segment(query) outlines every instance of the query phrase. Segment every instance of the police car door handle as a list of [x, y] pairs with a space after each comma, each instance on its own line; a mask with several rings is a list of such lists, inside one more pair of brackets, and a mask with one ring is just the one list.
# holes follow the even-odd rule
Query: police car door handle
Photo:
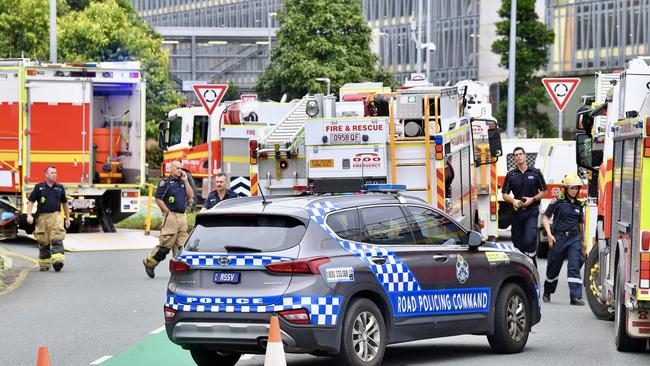
[[386, 263], [386, 258], [384, 257], [378, 256], [374, 256], [369, 259], [374, 263], [380, 265], [382, 265]]
[[449, 259], [447, 255], [433, 255], [433, 260], [437, 262], [441, 262], [443, 263], [447, 261]]

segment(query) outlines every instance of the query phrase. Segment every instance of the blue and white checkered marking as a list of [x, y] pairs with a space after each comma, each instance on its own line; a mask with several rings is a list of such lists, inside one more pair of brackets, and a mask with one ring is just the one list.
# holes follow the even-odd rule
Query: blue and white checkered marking
[[[196, 254], [182, 254], [176, 258], [192, 266], [223, 267], [263, 267], [268, 264], [283, 261], [288, 261], [294, 259], [292, 258], [275, 256], [255, 255], [240, 255], [211, 253], [207, 254], [198, 253]], [[219, 259], [223, 257], [228, 257], [230, 260], [228, 264], [224, 265], [219, 263]]]
[[[274, 297], [189, 297], [176, 294], [167, 296], [165, 305], [179, 311], [192, 312], [239, 313], [270, 313], [288, 310], [304, 308], [309, 312], [311, 324], [316, 325], [335, 325], [342, 301], [342, 296], [284, 296], [280, 298]], [[256, 305], [256, 304], [272, 303], [272, 305]]]
[[[331, 229], [325, 224], [324, 219], [326, 214], [339, 208], [330, 201], [322, 201], [311, 204], [308, 208], [311, 218], [317, 223], [336, 241], [347, 251], [353, 254], [371, 269], [379, 282], [388, 293], [408, 291], [418, 291], [422, 290], [417, 280], [406, 264], [402, 262], [395, 253], [382, 247], [378, 246], [339, 239]], [[382, 265], [376, 264], [369, 259], [375, 256], [381, 256], [386, 258], [386, 263]]]
[[489, 251], [496, 251], [513, 252], [517, 252], [521, 253], [515, 246], [511, 244], [493, 242], [489, 242], [482, 245], [480, 249], [485, 249]]

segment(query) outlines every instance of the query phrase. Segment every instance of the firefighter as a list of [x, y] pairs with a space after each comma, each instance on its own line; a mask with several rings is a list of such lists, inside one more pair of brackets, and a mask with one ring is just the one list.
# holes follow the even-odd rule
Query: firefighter
[[[584, 262], [585, 249], [582, 240], [582, 233], [584, 228], [583, 213], [584, 203], [577, 199], [583, 181], [574, 172], [565, 176], [563, 182], [563, 192], [549, 205], [544, 214], [543, 224], [548, 236], [549, 249], [546, 276], [544, 287], [543, 302], [548, 303], [551, 299], [551, 294], [555, 293], [559, 273], [562, 267], [564, 259], [568, 257], [567, 275], [570, 294], [570, 305], [583, 306], [582, 295], [582, 284], [580, 269]], [[550, 218], [553, 218], [553, 226], [550, 225]]]
[[188, 181], [188, 176], [182, 168], [182, 164], [178, 161], [172, 161], [170, 168], [170, 175], [161, 181], [156, 191], [156, 202], [160, 209], [164, 217], [159, 240], [159, 245], [156, 246], [143, 261], [146, 273], [152, 279], [155, 275], [154, 270], [158, 263], [165, 259], [167, 254], [171, 251], [174, 258], [179, 252], [188, 236], [188, 227], [185, 215], [186, 205], [186, 201], [193, 199], [193, 191], [191, 186]]
[[537, 169], [528, 166], [526, 159], [526, 153], [522, 147], [516, 147], [513, 151], [516, 167], [507, 173], [504, 180], [502, 191], [504, 201], [512, 205], [514, 210], [511, 217], [511, 235], [514, 246], [522, 252], [531, 258], [536, 266], [537, 227], [539, 212], [539, 202], [546, 195], [547, 187], [542, 173]]
[[238, 197], [237, 193], [228, 188], [227, 183], [227, 176], [223, 173], [217, 173], [215, 177], [215, 181], [216, 189], [209, 194], [205, 202], [202, 212], [213, 207], [218, 203], [226, 199], [234, 198]]
[[[63, 242], [65, 235], [65, 229], [69, 228], [70, 224], [70, 213], [65, 192], [64, 187], [56, 182], [57, 175], [57, 171], [56, 167], [51, 165], [45, 169], [45, 181], [37, 184], [28, 197], [27, 216], [27, 221], [30, 225], [34, 223], [34, 218], [32, 214], [34, 202], [37, 202], [36, 224], [35, 226], [34, 235], [39, 245], [39, 261], [40, 271], [48, 271], [51, 265], [57, 273], [63, 268], [65, 260]], [[65, 216], [65, 220], [60, 213], [62, 206]]]

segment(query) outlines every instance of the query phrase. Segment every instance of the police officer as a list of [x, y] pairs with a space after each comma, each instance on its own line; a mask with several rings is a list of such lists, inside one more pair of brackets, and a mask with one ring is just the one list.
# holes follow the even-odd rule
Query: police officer
[[239, 197], [236, 193], [227, 187], [227, 176], [223, 173], [218, 173], [215, 177], [215, 181], [216, 189], [209, 194], [204, 204], [202, 211], [209, 209], [213, 207], [218, 203], [226, 199], [235, 198]]
[[502, 192], [504, 201], [512, 205], [514, 210], [511, 219], [511, 235], [514, 246], [531, 258], [537, 267], [536, 261], [537, 227], [539, 212], [539, 201], [546, 195], [547, 187], [542, 173], [537, 169], [528, 167], [526, 160], [526, 153], [522, 147], [517, 147], [512, 151], [517, 167], [507, 173], [503, 183]]
[[[568, 256], [567, 276], [570, 293], [570, 305], [583, 306], [582, 295], [582, 282], [579, 269], [583, 266], [585, 250], [582, 242], [583, 222], [583, 207], [584, 203], [576, 198], [583, 182], [574, 172], [565, 176], [563, 182], [564, 190], [546, 209], [543, 219], [543, 224], [548, 236], [548, 242], [550, 249], [548, 256], [546, 279], [544, 283], [544, 290], [543, 301], [547, 303], [551, 301], [551, 294], [555, 293], [559, 273], [562, 267], [564, 259]], [[550, 225], [550, 218], [553, 218], [553, 226]]]
[[193, 199], [193, 191], [188, 181], [188, 177], [182, 168], [182, 164], [178, 161], [172, 161], [170, 168], [170, 175], [161, 181], [156, 191], [156, 202], [160, 209], [164, 217], [158, 244], [143, 261], [146, 273], [152, 279], [155, 275], [154, 270], [158, 263], [162, 261], [171, 250], [174, 257], [178, 254], [188, 236], [188, 227], [185, 215], [186, 205], [186, 201]]
[[[70, 224], [70, 212], [67, 203], [67, 199], [64, 187], [56, 182], [57, 174], [57, 170], [55, 166], [48, 166], [45, 170], [45, 181], [37, 184], [28, 197], [27, 216], [27, 221], [30, 225], [34, 223], [34, 218], [32, 214], [34, 202], [37, 202], [36, 224], [34, 232], [34, 235], [39, 245], [39, 259], [40, 271], [48, 271], [51, 265], [58, 273], [63, 267], [65, 258], [64, 253], [63, 241], [65, 236], [65, 229], [69, 228]], [[65, 216], [65, 220], [61, 217], [60, 212], [62, 206]]]

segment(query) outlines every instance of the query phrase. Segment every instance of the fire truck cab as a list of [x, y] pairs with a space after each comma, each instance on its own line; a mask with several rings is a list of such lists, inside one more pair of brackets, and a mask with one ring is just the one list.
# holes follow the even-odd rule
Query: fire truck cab
[[576, 159], [590, 185], [590, 195], [586, 216], [585, 243], [590, 249], [585, 268], [584, 283], [590, 308], [598, 319], [615, 319], [615, 344], [619, 351], [644, 351], [650, 337], [650, 122], [650, 57], [639, 57], [628, 62], [624, 71], [617, 74], [596, 74], [596, 93], [583, 99], [586, 104], [578, 112], [576, 143]]

